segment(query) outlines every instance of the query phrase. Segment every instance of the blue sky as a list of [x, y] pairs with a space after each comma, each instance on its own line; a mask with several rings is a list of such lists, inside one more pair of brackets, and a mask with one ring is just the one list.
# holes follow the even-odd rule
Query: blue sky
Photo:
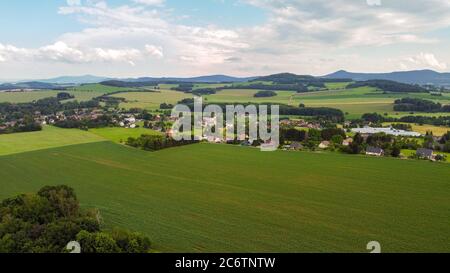
[[373, 72], [420, 69], [449, 70], [450, 54], [447, 49], [450, 41], [450, 4], [448, 0], [269, 0], [51, 0], [40, 1], [17, 0], [0, 2], [0, 79], [38, 78], [65, 75], [93, 74], [120, 77], [155, 76], [190, 76], [206, 74], [259, 75], [287, 71], [302, 74], [322, 75], [341, 69]]

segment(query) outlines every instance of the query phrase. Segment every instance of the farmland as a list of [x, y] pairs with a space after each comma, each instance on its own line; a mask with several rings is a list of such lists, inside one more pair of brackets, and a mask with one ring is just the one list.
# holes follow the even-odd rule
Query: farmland
[[98, 92], [92, 91], [73, 91], [75, 90], [67, 91], [57, 91], [51, 90], [47, 91], [43, 90], [44, 91], [37, 91], [15, 92], [0, 92], [0, 102], [19, 103], [23, 103], [35, 101], [41, 99], [52, 97], [56, 97], [59, 92], [65, 92], [69, 93], [74, 96], [75, 96], [74, 100], [83, 101], [87, 101], [99, 96], [103, 94]]
[[[371, 158], [330, 153], [276, 152], [263, 154], [257, 149], [223, 145], [198, 144], [151, 153], [103, 141], [18, 154], [0, 156], [0, 199], [20, 193], [35, 191], [44, 185], [66, 184], [75, 188], [84, 207], [96, 207], [100, 209], [107, 226], [121, 226], [144, 233], [151, 238], [157, 251], [170, 252], [281, 252], [365, 252], [366, 243], [373, 240], [381, 241], [384, 252], [450, 251], [447, 241], [449, 235], [450, 186], [448, 165], [431, 163], [424, 161], [409, 161], [385, 158]], [[88, 141], [102, 141], [97, 136], [87, 137], [88, 132], [75, 131]]]
[[127, 139], [131, 137], [136, 138], [142, 135], [151, 135], [160, 134], [162, 133], [158, 132], [149, 129], [143, 128], [133, 128], [135, 129], [127, 128], [108, 127], [106, 128], [101, 128], [88, 130], [92, 133], [99, 136], [116, 143], [122, 143], [126, 141]]
[[76, 129], [61, 129], [49, 126], [44, 126], [42, 131], [37, 132], [21, 133], [5, 135], [0, 135], [0, 156], [5, 155], [25, 152], [52, 148], [71, 145], [72, 145], [102, 141], [106, 140], [93, 134]]
[[168, 90], [158, 90], [158, 92], [132, 92], [113, 95], [113, 97], [125, 98], [127, 101], [119, 106], [127, 109], [134, 108], [140, 108], [153, 110], [158, 109], [162, 103], [176, 104], [179, 101], [183, 99], [193, 97], [191, 95], [176, 91]]

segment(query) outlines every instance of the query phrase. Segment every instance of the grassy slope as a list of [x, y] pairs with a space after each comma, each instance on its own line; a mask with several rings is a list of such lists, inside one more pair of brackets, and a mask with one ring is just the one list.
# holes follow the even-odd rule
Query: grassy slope
[[34, 191], [47, 184], [67, 184], [76, 188], [83, 206], [100, 208], [108, 225], [119, 225], [144, 232], [150, 236], [159, 251], [204, 251], [292, 251], [296, 252], [309, 251], [319, 252], [342, 251], [366, 252], [365, 245], [372, 240], [380, 241], [384, 251], [450, 251], [449, 238], [450, 185], [448, 165], [423, 162], [329, 154], [286, 152], [263, 153], [256, 149], [230, 146], [201, 144], [166, 150], [156, 153], [145, 152], [106, 142], [102, 142], [0, 157], [0, 198], [6, 197], [23, 192]]
[[0, 135], [0, 155], [5, 155], [25, 152], [38, 150], [58, 147], [79, 144], [102, 141], [106, 140], [93, 134], [76, 129], [61, 129], [50, 126], [45, 126], [42, 131], [36, 132], [23, 133]]
[[157, 90], [161, 92], [142, 93], [136, 92], [125, 93], [113, 95], [115, 97], [119, 97], [124, 98], [128, 101], [126, 103], [122, 103], [120, 106], [124, 108], [141, 108], [154, 110], [152, 109], [158, 109], [162, 103], [175, 104], [182, 99], [192, 97], [192, 95], [186, 94], [182, 92], [175, 91], [169, 90]]
[[145, 134], [149, 135], [153, 135], [160, 134], [160, 132], [156, 132], [156, 131], [144, 128], [126, 129], [128, 128], [117, 128], [113, 127], [115, 128], [106, 128], [92, 129], [88, 131], [94, 134], [116, 143], [122, 143], [126, 141], [129, 137], [133, 137], [136, 138], [140, 136]]

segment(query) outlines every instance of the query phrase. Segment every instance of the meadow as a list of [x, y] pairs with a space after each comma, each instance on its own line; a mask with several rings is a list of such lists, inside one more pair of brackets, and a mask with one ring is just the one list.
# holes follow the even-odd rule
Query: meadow
[[109, 140], [116, 143], [123, 143], [127, 141], [127, 139], [131, 137], [134, 138], [140, 137], [142, 135], [160, 135], [161, 133], [153, 130], [140, 127], [141, 128], [133, 128], [135, 129], [127, 128], [108, 127], [106, 128], [91, 129], [88, 131], [105, 139]]
[[175, 104], [183, 99], [192, 97], [192, 95], [176, 91], [168, 90], [161, 89], [156, 92], [131, 92], [112, 95], [114, 97], [125, 98], [126, 102], [120, 104], [120, 107], [128, 109], [133, 108], [140, 108], [150, 110], [154, 110], [158, 109], [162, 103]]
[[0, 102], [19, 103], [23, 103], [30, 102], [46, 98], [52, 97], [56, 97], [59, 92], [66, 92], [76, 97], [72, 100], [84, 101], [88, 101], [96, 97], [103, 95], [103, 93], [94, 91], [77, 91], [73, 90], [65, 91], [43, 90], [41, 91], [37, 91], [15, 92], [0, 92]]
[[58, 147], [72, 145], [88, 143], [102, 141], [106, 140], [94, 134], [76, 129], [61, 129], [50, 126], [44, 126], [42, 131], [34, 132], [20, 133], [0, 135], [0, 156], [4, 155], [13, 154]]
[[145, 233], [151, 237], [155, 251], [170, 252], [366, 252], [366, 243], [375, 240], [381, 242], [383, 252], [449, 252], [450, 198], [449, 165], [424, 161], [375, 158], [329, 153], [285, 152], [262, 153], [258, 149], [224, 145], [201, 144], [169, 149], [154, 153], [139, 150], [105, 141], [90, 132], [68, 131], [82, 135], [91, 134], [96, 142], [28, 152], [0, 156], [0, 198], [37, 190], [44, 185], [66, 184], [75, 188], [83, 206], [100, 208], [106, 227], [119, 226]]

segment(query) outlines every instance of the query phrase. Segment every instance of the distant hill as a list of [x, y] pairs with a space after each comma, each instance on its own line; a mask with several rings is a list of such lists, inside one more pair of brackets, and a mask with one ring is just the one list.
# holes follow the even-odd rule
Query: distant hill
[[423, 70], [409, 71], [386, 73], [354, 73], [341, 70], [334, 73], [325, 76], [322, 78], [345, 78], [352, 79], [355, 81], [363, 81], [379, 79], [380, 80], [387, 80], [410, 84], [419, 84], [421, 85], [430, 84], [442, 86], [450, 86], [450, 73], [441, 73], [431, 70]]
[[175, 82], [208, 83], [212, 83], [235, 82], [246, 82], [254, 79], [258, 77], [235, 77], [223, 75], [208, 75], [210, 76], [189, 77], [185, 78], [169, 77], [146, 77], [130, 79], [120, 79], [121, 81], [130, 82]]
[[40, 80], [37, 81], [45, 83], [64, 84], [72, 84], [79, 85], [77, 84], [95, 83], [99, 83], [103, 81], [109, 80], [110, 78], [105, 77], [101, 77], [90, 75], [85, 75], [81, 76], [63, 76], [55, 78]]
[[63, 88], [63, 87], [57, 84], [47, 83], [34, 81], [32, 82], [10, 83], [8, 83], [0, 84], [0, 90], [5, 90], [24, 89], [59, 89]]

